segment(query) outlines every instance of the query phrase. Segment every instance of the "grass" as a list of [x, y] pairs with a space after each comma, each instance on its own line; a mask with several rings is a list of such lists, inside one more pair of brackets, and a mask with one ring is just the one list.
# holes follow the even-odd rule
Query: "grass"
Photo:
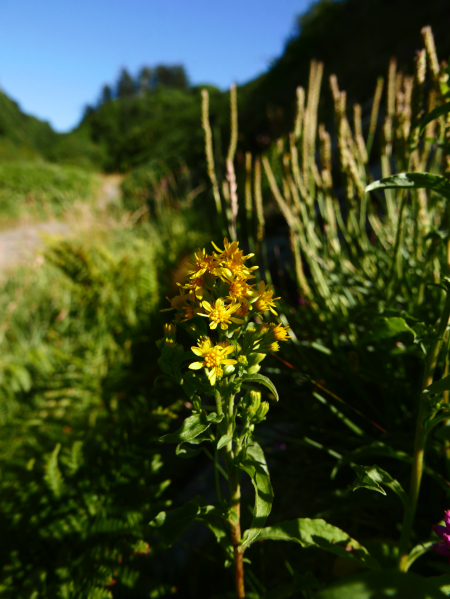
[[77, 167], [56, 165], [43, 162], [11, 161], [0, 165], [0, 226], [8, 226], [15, 221], [22, 219], [26, 216], [34, 220], [47, 220], [53, 217], [62, 217], [65, 212], [71, 208], [76, 201], [92, 201], [98, 191], [99, 179], [97, 175]]

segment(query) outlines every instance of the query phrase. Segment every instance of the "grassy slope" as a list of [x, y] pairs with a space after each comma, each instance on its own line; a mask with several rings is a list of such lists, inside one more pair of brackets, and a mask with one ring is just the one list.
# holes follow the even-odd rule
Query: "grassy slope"
[[37, 219], [46, 219], [50, 216], [60, 216], [77, 200], [87, 200], [94, 196], [98, 187], [98, 177], [92, 173], [78, 167], [52, 164], [36, 161], [13, 161], [0, 163], [0, 224], [4, 225], [22, 217], [26, 214]]

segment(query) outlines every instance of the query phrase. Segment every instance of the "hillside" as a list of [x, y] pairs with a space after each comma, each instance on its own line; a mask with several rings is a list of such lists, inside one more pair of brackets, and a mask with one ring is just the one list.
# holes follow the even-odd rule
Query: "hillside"
[[101, 168], [104, 160], [101, 150], [88, 136], [78, 131], [66, 134], [57, 134], [48, 123], [32, 116], [23, 113], [19, 105], [0, 90], [0, 161], [23, 160], [44, 160], [79, 166], [86, 168]]
[[[272, 141], [289, 129], [295, 107], [295, 90], [298, 85], [307, 86], [310, 61], [316, 59], [323, 61], [325, 66], [322, 86], [327, 89], [329, 74], [336, 73], [340, 87], [348, 92], [349, 104], [357, 101], [369, 108], [377, 77], [386, 74], [390, 58], [396, 55], [400, 68], [411, 71], [415, 52], [422, 46], [420, 31], [424, 25], [431, 25], [434, 32], [439, 58], [450, 56], [450, 38], [445, 32], [450, 16], [450, 3], [445, 0], [320, 0], [307, 13], [298, 18], [298, 31], [286, 44], [285, 50], [266, 73], [238, 88], [240, 130], [239, 149], [258, 153], [265, 150]], [[160, 65], [154, 68], [144, 67], [134, 77], [123, 69], [115, 85], [104, 86], [96, 105], [88, 107], [82, 120], [75, 130], [67, 134], [56, 134], [49, 124], [22, 113], [18, 105], [0, 91], [0, 159], [43, 158], [50, 161], [110, 171], [125, 171], [145, 162], [171, 169], [186, 163], [194, 173], [202, 174], [204, 170], [203, 132], [201, 126], [201, 86], [191, 87], [183, 67]], [[215, 140], [221, 140], [216, 150], [220, 157], [228, 144], [229, 118], [228, 93], [207, 85], [209, 90], [211, 121]], [[332, 96], [326, 92], [321, 98], [320, 119], [328, 119]]]

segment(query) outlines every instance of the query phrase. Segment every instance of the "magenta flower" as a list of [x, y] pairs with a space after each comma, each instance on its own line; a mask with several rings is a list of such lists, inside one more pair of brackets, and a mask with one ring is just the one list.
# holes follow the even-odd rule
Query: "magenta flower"
[[433, 525], [433, 530], [443, 541], [439, 543], [433, 544], [432, 548], [436, 551], [445, 556], [450, 557], [450, 510], [445, 510], [444, 514], [444, 520], [445, 526], [439, 525]]

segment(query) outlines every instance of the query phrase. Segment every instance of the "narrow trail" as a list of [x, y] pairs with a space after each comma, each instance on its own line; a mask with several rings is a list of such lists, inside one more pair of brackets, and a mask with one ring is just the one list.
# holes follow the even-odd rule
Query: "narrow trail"
[[[59, 220], [53, 219], [46, 222], [23, 224], [11, 229], [0, 232], [0, 270], [6, 270], [18, 266], [31, 264], [36, 255], [38, 249], [43, 246], [43, 235], [57, 235], [69, 237], [81, 228], [87, 228], [93, 225], [95, 221], [92, 211], [92, 207], [85, 203], [80, 203], [78, 211], [82, 219], [67, 219]], [[102, 175], [101, 185], [94, 204], [96, 209], [101, 212], [106, 210], [108, 205], [115, 202], [120, 196], [120, 184], [123, 178], [119, 175]]]

